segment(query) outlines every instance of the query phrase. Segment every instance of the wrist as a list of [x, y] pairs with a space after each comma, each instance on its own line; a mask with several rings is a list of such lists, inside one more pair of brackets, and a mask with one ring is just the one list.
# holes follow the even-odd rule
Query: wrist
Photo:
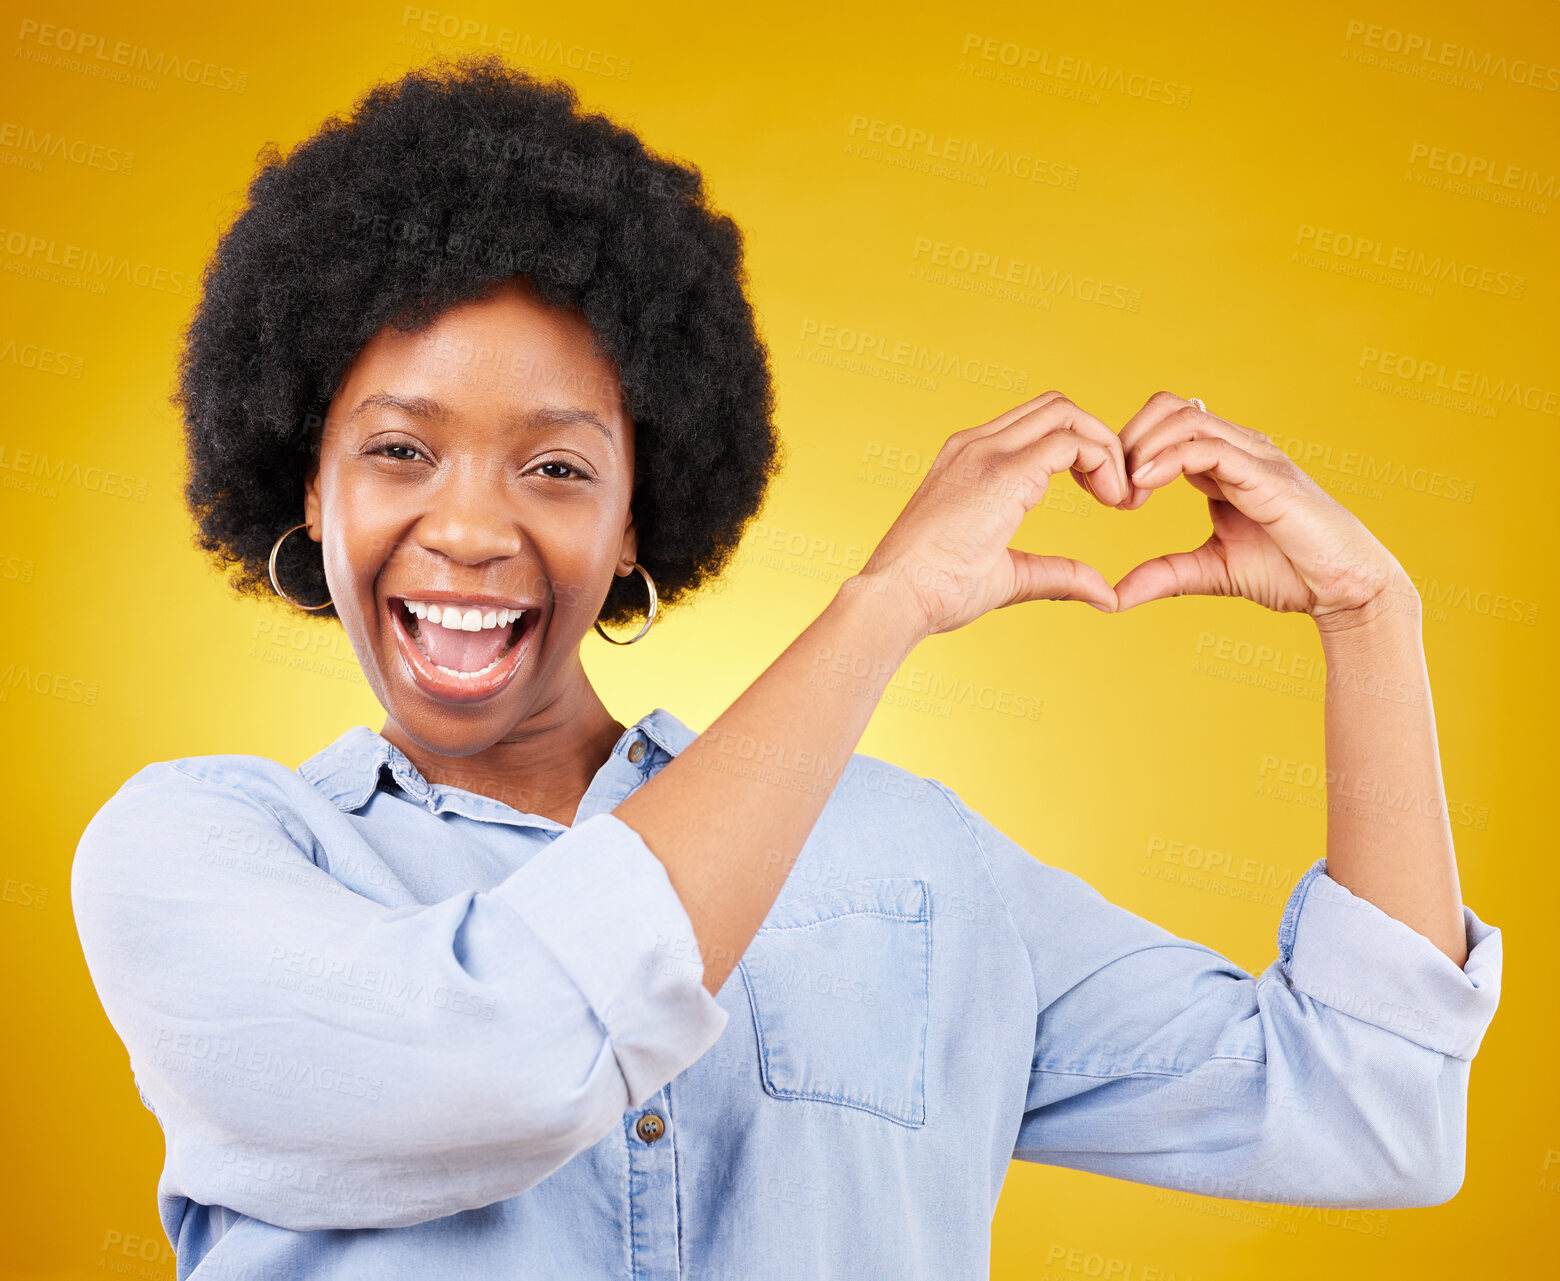
[[1423, 604], [1418, 592], [1405, 575], [1360, 606], [1314, 617], [1325, 651], [1341, 653], [1352, 650], [1372, 651], [1422, 645]]
[[846, 578], [840, 583], [830, 608], [835, 611], [869, 620], [875, 633], [879, 634], [894, 648], [902, 661], [931, 630], [923, 608], [894, 581], [874, 575], [858, 573]]

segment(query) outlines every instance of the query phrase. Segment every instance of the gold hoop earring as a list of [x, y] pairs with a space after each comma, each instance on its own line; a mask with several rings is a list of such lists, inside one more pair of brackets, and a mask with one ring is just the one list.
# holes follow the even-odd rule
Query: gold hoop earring
[[333, 603], [328, 599], [323, 605], [307, 606], [294, 600], [284, 592], [278, 581], [276, 568], [279, 551], [282, 544], [289, 535], [299, 529], [307, 529], [307, 523], [294, 526], [283, 533], [274, 544], [269, 557], [269, 574], [274, 589], [281, 598], [297, 608], [312, 612], [323, 609]]
[[615, 640], [602, 629], [599, 619], [594, 624], [595, 630], [605, 639], [611, 643], [619, 645], [625, 645], [637, 642], [648, 632], [656, 616], [658, 607], [658, 594], [653, 580], [645, 568], [636, 561], [632, 565], [645, 579], [649, 594], [649, 610], [647, 618], [640, 630], [634, 637], [626, 641]]

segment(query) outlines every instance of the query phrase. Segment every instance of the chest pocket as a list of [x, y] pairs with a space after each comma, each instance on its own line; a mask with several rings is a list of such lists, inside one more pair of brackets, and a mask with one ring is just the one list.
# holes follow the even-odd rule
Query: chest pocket
[[774, 1099], [819, 1101], [861, 1109], [912, 1128], [925, 1124], [925, 1063], [929, 1003], [930, 895], [925, 880], [892, 878], [865, 881], [778, 900], [738, 964], [753, 1012], [763, 1088]]

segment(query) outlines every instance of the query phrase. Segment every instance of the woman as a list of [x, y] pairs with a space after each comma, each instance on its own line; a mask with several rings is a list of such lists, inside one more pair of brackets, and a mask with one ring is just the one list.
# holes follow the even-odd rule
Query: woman
[[[206, 756], [149, 764], [104, 805], [82, 836], [71, 883], [84, 955], [168, 1149], [158, 1196], [181, 1277], [966, 1277], [986, 1274], [991, 1215], [1013, 1156], [1225, 1197], [1352, 1206], [1435, 1205], [1461, 1186], [1468, 1068], [1499, 999], [1500, 935], [1461, 903], [1411, 583], [1388, 551], [1260, 434], [1160, 392], [1117, 433], [1055, 391], [953, 435], [872, 558], [704, 734], [659, 707], [625, 727], [604, 708], [579, 663], [584, 636], [690, 595], [725, 566], [777, 466], [768, 362], [744, 294], [739, 231], [707, 205], [700, 178], [549, 85], [488, 59], [422, 70], [379, 88], [284, 159], [271, 153], [211, 264], [180, 372], [191, 467], [186, 492], [205, 548], [235, 569], [237, 585], [340, 620], [387, 719], [380, 733], [358, 725], [294, 770], [258, 756]], [[1315, 619], [1328, 660], [1328, 767], [1388, 779], [1434, 802], [1389, 828], [1339, 803], [1329, 810], [1328, 850], [1295, 885], [1280, 923], [1278, 959], [1259, 977], [1122, 909], [1026, 852], [942, 784], [853, 751], [880, 696], [918, 640], [1022, 601], [1083, 600], [1108, 613], [1188, 591], [1240, 596]], [[1201, 549], [1147, 561], [1113, 587], [1088, 565], [1008, 549], [1019, 523], [1063, 470], [1106, 505], [1130, 512], [1181, 474], [1209, 497], [1214, 533]]]

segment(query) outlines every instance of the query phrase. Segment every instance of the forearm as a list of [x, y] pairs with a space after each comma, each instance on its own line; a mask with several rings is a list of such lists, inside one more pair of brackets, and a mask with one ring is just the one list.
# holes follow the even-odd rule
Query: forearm
[[[704, 964], [704, 986], [716, 994], [766, 916], [890, 680], [921, 637], [921, 624], [897, 593], [875, 590], [872, 582], [857, 575], [847, 581], [823, 612], [705, 732], [613, 811], [636, 830], [661, 861], [691, 920]], [[824, 679], [842, 656], [850, 676]]]
[[1461, 967], [1468, 957], [1462, 898], [1441, 770], [1430, 685], [1423, 646], [1419, 600], [1411, 585], [1387, 594], [1383, 607], [1351, 627], [1321, 630], [1327, 673], [1325, 728], [1328, 797], [1327, 872], [1332, 879], [1428, 938]]

